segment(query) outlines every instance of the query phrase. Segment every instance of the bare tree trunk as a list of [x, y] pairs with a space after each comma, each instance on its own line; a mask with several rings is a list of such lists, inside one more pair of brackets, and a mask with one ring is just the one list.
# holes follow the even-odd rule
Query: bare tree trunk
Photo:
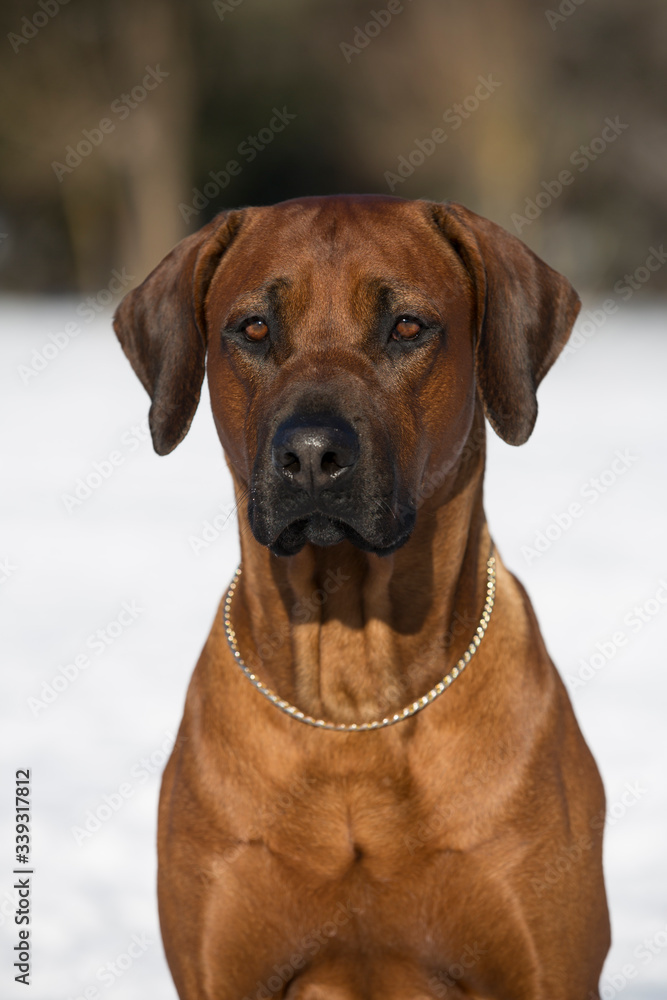
[[140, 281], [185, 234], [185, 224], [177, 208], [187, 189], [189, 154], [191, 142], [193, 92], [188, 31], [181, 9], [174, 3], [165, 3], [161, 0], [144, 1], [140, 4], [113, 9], [117, 20], [116, 37], [124, 39], [124, 50], [118, 52], [116, 78], [126, 80], [125, 93], [139, 86], [150, 69], [168, 74], [118, 126], [114, 142], [103, 147], [117, 178], [115, 195], [117, 224], [117, 261]]

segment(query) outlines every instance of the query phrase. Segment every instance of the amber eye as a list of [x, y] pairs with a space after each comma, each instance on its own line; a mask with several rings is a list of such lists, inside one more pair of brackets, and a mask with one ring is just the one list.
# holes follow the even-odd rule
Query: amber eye
[[264, 320], [254, 317], [247, 322], [243, 327], [243, 331], [250, 340], [256, 341], [260, 341], [265, 338], [268, 332], [268, 326]]
[[412, 340], [419, 334], [422, 328], [421, 324], [415, 320], [409, 317], [401, 317], [395, 326], [392, 332], [393, 339], [398, 340]]

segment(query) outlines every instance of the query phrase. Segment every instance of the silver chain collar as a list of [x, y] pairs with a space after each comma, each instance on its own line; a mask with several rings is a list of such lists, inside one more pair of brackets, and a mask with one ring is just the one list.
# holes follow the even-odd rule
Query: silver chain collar
[[227, 640], [238, 666], [256, 689], [285, 714], [303, 723], [319, 729], [349, 732], [363, 732], [388, 727], [413, 716], [441, 695], [463, 671], [477, 651], [488, 627], [495, 601], [495, 558], [493, 551], [487, 562], [487, 576], [486, 599], [480, 620], [469, 646], [453, 668], [432, 688], [423, 696], [391, 716], [375, 721], [351, 724], [336, 723], [308, 715], [282, 698], [268, 686], [264, 684], [244, 662], [238, 648], [236, 634], [231, 623], [231, 602], [243, 569], [239, 566], [229, 587], [224, 604], [224, 627]]

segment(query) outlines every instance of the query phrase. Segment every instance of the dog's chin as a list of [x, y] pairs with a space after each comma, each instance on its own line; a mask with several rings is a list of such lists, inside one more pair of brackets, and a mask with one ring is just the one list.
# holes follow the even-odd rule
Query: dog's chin
[[296, 520], [285, 527], [274, 541], [268, 546], [275, 555], [286, 556], [295, 554], [308, 542], [321, 547], [328, 547], [343, 541], [346, 536], [345, 527], [342, 522], [321, 514], [314, 514], [308, 517]]
[[329, 547], [346, 540], [359, 549], [379, 555], [388, 555], [400, 548], [409, 539], [415, 520], [390, 538], [377, 539], [360, 532], [344, 521], [318, 513], [314, 513], [308, 517], [295, 520], [286, 526], [273, 541], [268, 543], [269, 551], [278, 556], [289, 556], [297, 554], [307, 542], [320, 547]]

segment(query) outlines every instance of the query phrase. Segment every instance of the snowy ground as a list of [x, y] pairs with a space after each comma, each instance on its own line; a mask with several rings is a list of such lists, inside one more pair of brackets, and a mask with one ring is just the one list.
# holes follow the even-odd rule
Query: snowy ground
[[[168, 458], [157, 458], [144, 432], [148, 400], [112, 336], [107, 315], [89, 323], [76, 312], [77, 302], [5, 302], [0, 303], [1, 494], [0, 603], [2, 626], [0, 810], [0, 995], [7, 1000], [28, 995], [13, 979], [13, 831], [10, 824], [15, 770], [32, 769], [34, 864], [31, 937], [34, 954], [32, 1000], [175, 998], [159, 939], [155, 894], [155, 827], [159, 772], [180, 717], [186, 684], [239, 553], [234, 520], [195, 553], [192, 541], [227, 512], [232, 493], [205, 397], [186, 441]], [[486, 507], [498, 547], [532, 596], [549, 648], [570, 686], [578, 717], [603, 773], [609, 805], [605, 861], [614, 935], [602, 996], [662, 1000], [667, 996], [667, 675], [667, 565], [665, 544], [667, 313], [649, 307], [620, 313], [558, 363], [540, 391], [540, 419], [528, 445], [512, 450], [491, 434]], [[111, 474], [78, 505], [65, 498], [115, 451]], [[81, 331], [37, 372], [39, 351], [71, 321]], [[105, 820], [86, 837], [85, 820], [98, 809]], [[570, 505], [579, 504], [569, 527], [558, 529]], [[100, 628], [111, 642], [95, 642]]]

